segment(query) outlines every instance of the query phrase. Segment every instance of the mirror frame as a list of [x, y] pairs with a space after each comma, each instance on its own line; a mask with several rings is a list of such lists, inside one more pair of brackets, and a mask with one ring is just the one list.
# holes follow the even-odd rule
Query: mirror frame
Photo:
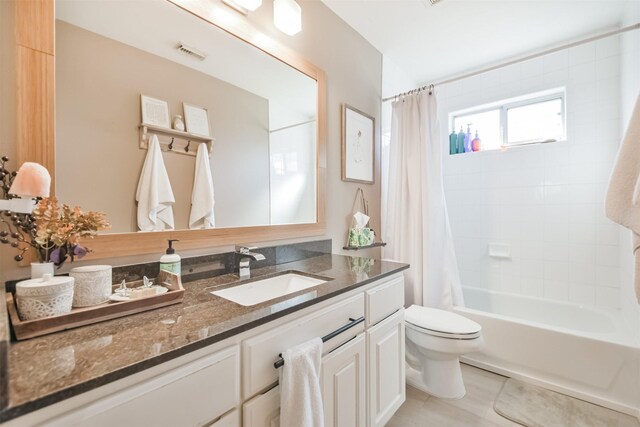
[[[220, 228], [204, 230], [180, 230], [142, 233], [138, 232], [102, 234], [87, 242], [92, 251], [91, 259], [118, 257], [164, 252], [167, 239], [179, 239], [179, 250], [200, 249], [246, 242], [261, 242], [324, 235], [326, 231], [325, 201], [326, 183], [326, 128], [327, 124], [326, 97], [326, 79], [324, 71], [285, 46], [257, 30], [247, 19], [226, 6], [219, 0], [165, 0], [208, 22], [305, 74], [317, 81], [316, 162], [316, 223]], [[18, 164], [27, 161], [42, 163], [52, 174], [52, 195], [55, 188], [55, 0], [26, 1], [18, 0], [15, 7], [16, 81], [16, 136]]]

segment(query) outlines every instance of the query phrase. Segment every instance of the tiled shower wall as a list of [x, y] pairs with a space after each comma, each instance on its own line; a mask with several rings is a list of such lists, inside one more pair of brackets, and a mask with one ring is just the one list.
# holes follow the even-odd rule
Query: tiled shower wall
[[[443, 151], [443, 168], [447, 203], [463, 285], [565, 301], [606, 308], [618, 308], [620, 304], [620, 284], [619, 227], [605, 217], [603, 203], [608, 180], [620, 140], [620, 43], [618, 37], [610, 37], [440, 87], [438, 94]], [[529, 93], [562, 86], [566, 87], [567, 141], [512, 148], [507, 150], [448, 155], [449, 112]], [[511, 259], [490, 258], [487, 247], [493, 243], [510, 245]]]

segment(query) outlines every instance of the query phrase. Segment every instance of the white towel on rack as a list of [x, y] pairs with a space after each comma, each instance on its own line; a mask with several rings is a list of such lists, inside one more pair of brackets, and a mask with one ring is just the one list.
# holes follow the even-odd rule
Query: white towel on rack
[[136, 193], [136, 200], [138, 203], [137, 216], [138, 228], [142, 231], [157, 231], [174, 229], [174, 219], [172, 207], [175, 201], [168, 175], [163, 160], [159, 142], [156, 135], [151, 135], [149, 141], [147, 155], [141, 173]]
[[613, 171], [610, 180], [605, 202], [606, 215], [612, 220], [630, 229], [633, 233], [633, 244], [632, 249], [635, 256], [635, 288], [637, 300], [640, 304], [640, 95], [639, 95], [623, 140], [621, 144]]
[[197, 150], [194, 181], [191, 202], [191, 209], [189, 223], [189, 229], [207, 229], [215, 227], [214, 204], [215, 204], [214, 195], [214, 190], [208, 148], [206, 143], [200, 143]]
[[287, 350], [282, 353], [284, 365], [281, 371], [280, 380], [281, 407], [280, 420], [280, 427], [324, 427], [322, 399], [320, 381], [320, 372], [323, 344], [321, 338], [315, 338], [307, 342]]

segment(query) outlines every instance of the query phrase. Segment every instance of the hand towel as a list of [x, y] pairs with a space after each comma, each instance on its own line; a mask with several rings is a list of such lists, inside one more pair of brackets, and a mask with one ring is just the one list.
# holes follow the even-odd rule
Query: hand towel
[[320, 372], [323, 342], [320, 338], [315, 338], [307, 342], [287, 350], [282, 353], [284, 365], [281, 371], [280, 382], [281, 405], [280, 422], [280, 427], [323, 427], [324, 423], [320, 379]]
[[214, 197], [214, 192], [210, 162], [208, 149], [206, 143], [202, 143], [198, 146], [196, 160], [194, 182], [191, 201], [191, 209], [189, 223], [189, 229], [207, 229], [215, 227], [214, 206], [215, 202]]
[[605, 209], [607, 217], [633, 231], [634, 235], [633, 249], [635, 256], [636, 267], [635, 282], [636, 298], [640, 304], [640, 204], [639, 200], [640, 196], [640, 96], [638, 96], [628, 127], [620, 147], [608, 187], [605, 203]]
[[174, 229], [174, 220], [172, 207], [175, 201], [168, 175], [163, 160], [159, 142], [156, 135], [152, 135], [149, 142], [147, 155], [141, 173], [136, 194], [136, 200], [138, 203], [137, 215], [138, 227], [141, 231], [159, 231], [167, 229]]

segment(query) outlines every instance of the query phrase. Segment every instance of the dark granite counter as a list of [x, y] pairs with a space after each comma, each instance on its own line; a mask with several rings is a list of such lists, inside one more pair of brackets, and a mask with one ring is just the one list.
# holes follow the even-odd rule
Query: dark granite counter
[[[254, 306], [245, 307], [213, 295], [209, 292], [237, 284], [238, 275], [226, 274], [185, 283], [184, 303], [20, 342], [11, 342], [7, 348], [8, 362], [4, 364], [6, 371], [7, 392], [5, 408], [0, 410], [0, 423], [127, 376], [212, 344], [239, 333], [405, 269], [408, 265], [365, 258], [336, 255], [322, 255], [311, 258], [252, 270], [253, 278], [293, 270], [327, 277], [333, 279], [327, 283]], [[0, 338], [8, 338], [7, 312], [0, 308]]]

